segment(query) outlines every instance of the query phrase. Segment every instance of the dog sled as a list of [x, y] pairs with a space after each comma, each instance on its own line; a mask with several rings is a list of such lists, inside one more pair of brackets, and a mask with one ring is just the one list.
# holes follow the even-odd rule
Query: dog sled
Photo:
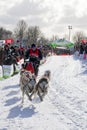
[[31, 72], [31, 73], [36, 75], [37, 77], [38, 72], [39, 64], [40, 66], [40, 61], [37, 57], [33, 56], [30, 56], [30, 58], [25, 60], [24, 63], [23, 65], [22, 63], [22, 68], [26, 70]]

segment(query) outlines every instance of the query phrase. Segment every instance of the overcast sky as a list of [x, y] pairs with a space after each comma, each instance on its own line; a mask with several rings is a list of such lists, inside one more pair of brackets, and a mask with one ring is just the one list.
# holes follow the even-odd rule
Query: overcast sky
[[13, 30], [16, 26], [19, 20], [24, 19], [29, 26], [39, 26], [41, 30], [45, 35], [47, 37], [51, 37], [53, 34], [62, 37], [69, 34], [69, 32], [68, 25], [72, 26], [71, 35], [75, 33], [77, 31], [82, 31], [86, 33], [87, 27], [87, 4], [86, 0], [48, 0], [0, 0], [0, 26], [1, 26], [7, 29]]

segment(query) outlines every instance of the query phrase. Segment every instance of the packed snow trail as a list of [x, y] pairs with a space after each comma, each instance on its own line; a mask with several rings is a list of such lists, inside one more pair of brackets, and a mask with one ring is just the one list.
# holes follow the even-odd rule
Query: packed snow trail
[[25, 101], [23, 106], [22, 107], [20, 106], [21, 100], [21, 93], [19, 85], [19, 79], [20, 75], [15, 75], [15, 76], [5, 80], [1, 81], [0, 82], [1, 87], [0, 88], [0, 130], [16, 130], [14, 129], [21, 130], [87, 130], [87, 78], [87, 61], [85, 60], [80, 60], [77, 58], [73, 56], [50, 56], [49, 58], [48, 56], [46, 63], [42, 64], [40, 67], [38, 78], [39, 79], [46, 69], [51, 71], [51, 78], [49, 91], [47, 96], [45, 97], [43, 102], [40, 102], [38, 97], [34, 100], [32, 102], [28, 101], [27, 97], [25, 95]]
[[[78, 59], [77, 59], [73, 56], [74, 57], [70, 56], [66, 57], [56, 57], [52, 59], [52, 56], [51, 58], [49, 66], [49, 69], [51, 64], [51, 68], [52, 74], [50, 96], [49, 94], [50, 99], [54, 105], [55, 106], [56, 106], [58, 110], [58, 114], [60, 111], [60, 116], [62, 112], [62, 114], [65, 118], [63, 119], [62, 117], [62, 122], [64, 119], [65, 124], [68, 124], [68, 127], [70, 124], [70, 128], [68, 129], [75, 130], [80, 130], [78, 129], [86, 130], [87, 128], [87, 103], [86, 99], [87, 93], [87, 73], [84, 76], [84, 72], [87, 72], [87, 70], [86, 70], [87, 68], [84, 68], [84, 64], [85, 62], [84, 60], [82, 61]], [[70, 122], [67, 122], [67, 118], [68, 120]], [[55, 62], [56, 60], [56, 64], [54, 64]]]

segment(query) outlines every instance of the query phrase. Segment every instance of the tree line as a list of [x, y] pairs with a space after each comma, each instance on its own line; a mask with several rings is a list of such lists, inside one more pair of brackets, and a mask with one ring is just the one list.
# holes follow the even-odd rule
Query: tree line
[[[20, 42], [24, 40], [27, 44], [28, 45], [33, 43], [40, 44], [40, 45], [48, 43], [50, 41], [52, 41], [60, 38], [57, 36], [51, 36], [53, 37], [49, 39], [45, 38], [45, 37], [38, 26], [27, 26], [29, 25], [25, 22], [27, 21], [21, 20], [19, 20], [13, 32], [9, 30], [5, 29], [2, 27], [0, 27], [0, 40], [4, 40], [6, 39], [13, 38], [16, 42], [18, 39], [18, 43], [20, 40]], [[80, 43], [81, 39], [87, 38], [86, 37], [86, 35], [81, 31], [79, 32], [77, 32], [74, 34], [72, 40], [73, 38], [74, 43]]]
[[5, 29], [2, 27], [0, 27], [0, 40], [5, 40], [6, 39], [13, 38], [15, 42], [16, 41], [19, 42], [24, 41], [28, 44], [27, 45], [34, 43], [39, 44], [43, 44], [48, 42], [48, 39], [44, 37], [44, 36], [39, 27], [37, 26], [31, 26], [29, 27], [27, 23], [23, 20], [20, 20], [17, 24], [13, 32], [9, 30]]

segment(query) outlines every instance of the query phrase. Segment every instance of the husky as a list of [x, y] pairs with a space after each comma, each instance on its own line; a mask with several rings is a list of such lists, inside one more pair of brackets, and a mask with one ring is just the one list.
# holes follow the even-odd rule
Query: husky
[[47, 95], [49, 86], [49, 84], [51, 73], [48, 69], [47, 72], [46, 70], [43, 76], [42, 76], [36, 84], [30, 96], [31, 101], [32, 100], [32, 96], [37, 94], [42, 102], [45, 95]]
[[20, 73], [20, 85], [22, 93], [22, 103], [24, 103], [24, 95], [26, 94], [29, 100], [31, 100], [30, 95], [34, 88], [36, 83], [36, 79], [34, 74], [33, 74], [29, 71], [22, 69]]

